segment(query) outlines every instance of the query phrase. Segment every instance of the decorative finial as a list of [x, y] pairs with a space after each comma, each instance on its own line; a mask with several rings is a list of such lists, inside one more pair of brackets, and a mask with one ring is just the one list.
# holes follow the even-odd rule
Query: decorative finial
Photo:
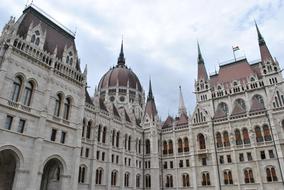
[[257, 30], [258, 38], [259, 45], [264, 45], [265, 43], [264, 39], [261, 33], [260, 32], [260, 31], [257, 24], [256, 20], [254, 20], [256, 29]]
[[152, 87], [151, 82], [151, 78], [150, 76], [149, 82], [149, 86], [148, 99], [153, 99], [154, 97], [153, 98]]
[[204, 62], [201, 52], [199, 43], [197, 40], [198, 54], [198, 64], [204, 64]]
[[119, 65], [123, 65], [121, 66], [125, 65], [125, 61], [123, 49], [123, 40], [122, 38], [121, 47], [120, 54], [119, 55], [117, 64]]

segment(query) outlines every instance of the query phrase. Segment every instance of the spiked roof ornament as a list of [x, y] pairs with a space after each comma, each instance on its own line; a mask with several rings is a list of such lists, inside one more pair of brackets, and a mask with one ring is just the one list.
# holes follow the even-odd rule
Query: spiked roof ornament
[[258, 36], [258, 41], [260, 46], [265, 45], [265, 41], [261, 33], [260, 32], [260, 31], [256, 22], [257, 21], [254, 21], [255, 23], [256, 28]]
[[178, 109], [179, 115], [184, 114], [186, 114], [186, 107], [185, 106], [183, 97], [182, 92], [181, 86], [179, 86], [179, 111]]
[[121, 47], [120, 54], [119, 55], [117, 64], [120, 65], [125, 65], [125, 61], [123, 49], [123, 39], [121, 43]]
[[201, 53], [199, 42], [197, 42], [198, 50], [198, 64], [204, 64], [204, 60]]

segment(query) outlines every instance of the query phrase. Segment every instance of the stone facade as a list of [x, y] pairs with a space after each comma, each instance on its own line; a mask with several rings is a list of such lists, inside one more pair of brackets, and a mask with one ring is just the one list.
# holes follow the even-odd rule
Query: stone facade
[[261, 60], [251, 64], [243, 57], [220, 66], [219, 72], [208, 77], [201, 51], [198, 44], [198, 75], [195, 83], [196, 105], [193, 114], [188, 114], [185, 108], [181, 88], [179, 94], [179, 109], [176, 117], [168, 116], [165, 122], [160, 121], [157, 111], [150, 81], [147, 98], [136, 74], [126, 66], [122, 45], [117, 65], [109, 70], [101, 80], [92, 98], [86, 90], [87, 67], [82, 73], [77, 53], [74, 35], [51, 20], [34, 6], [29, 6], [24, 10], [23, 14], [17, 21], [12, 17], [3, 30], [0, 39], [0, 182], [0, 190], [65, 190], [69, 189], [90, 190], [123, 189], [194, 189], [251, 190], [284, 189], [283, 173], [284, 163], [283, 157], [284, 145], [284, 90], [282, 73], [277, 60], [273, 59], [257, 26], [258, 38], [261, 56]]

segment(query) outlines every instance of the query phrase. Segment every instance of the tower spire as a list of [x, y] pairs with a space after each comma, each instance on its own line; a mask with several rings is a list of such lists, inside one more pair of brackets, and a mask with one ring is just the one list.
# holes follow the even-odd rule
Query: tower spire
[[255, 25], [257, 32], [258, 37], [258, 41], [259, 45], [261, 58], [262, 64], [264, 64], [268, 62], [273, 63], [271, 62], [275, 62], [274, 61], [269, 50], [263, 37], [255, 20]]
[[154, 99], [152, 91], [151, 78], [149, 80], [149, 86], [148, 99]]
[[184, 102], [184, 99], [183, 98], [181, 86], [179, 86], [179, 110], [178, 111], [179, 115], [183, 114], [187, 114], [186, 109]]
[[204, 60], [201, 53], [199, 42], [197, 42], [198, 54], [198, 60], [197, 58], [198, 66], [198, 80], [208, 80], [208, 77], [204, 62]]
[[125, 65], [125, 61], [123, 49], [123, 40], [122, 38], [120, 53], [118, 59], [117, 65], [123, 65], [121, 66]]

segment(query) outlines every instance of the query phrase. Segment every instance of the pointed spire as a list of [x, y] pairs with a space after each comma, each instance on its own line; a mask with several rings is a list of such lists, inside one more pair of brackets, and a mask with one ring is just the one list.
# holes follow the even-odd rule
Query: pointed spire
[[198, 52], [198, 64], [204, 64], [204, 60], [201, 53], [199, 42], [197, 40]]
[[152, 91], [151, 79], [149, 79], [149, 86], [148, 99], [154, 99]]
[[87, 65], [86, 63], [84, 70], [83, 74], [85, 75], [83, 76], [87, 76]]
[[119, 55], [117, 64], [120, 65], [125, 65], [125, 61], [123, 49], [123, 40], [122, 38], [121, 47], [120, 54]]
[[257, 32], [258, 37], [258, 41], [259, 45], [261, 58], [262, 62], [262, 64], [266, 64], [267, 62], [271, 62], [270, 63], [274, 62], [274, 61], [269, 50], [263, 37], [255, 20], [255, 25]]
[[186, 109], [184, 102], [184, 101], [182, 93], [181, 86], [179, 86], [179, 110], [178, 111], [179, 115], [183, 114], [187, 114]]
[[265, 41], [261, 33], [260, 32], [260, 31], [257, 24], [255, 20], [254, 19], [256, 29], [257, 31], [258, 37], [258, 41], [260, 46], [265, 45]]
[[204, 60], [201, 53], [199, 42], [197, 42], [198, 54], [198, 60], [197, 58], [198, 66], [198, 80], [208, 80], [208, 77], [204, 62]]
[[149, 114], [148, 115], [154, 122], [155, 117], [157, 114], [158, 113], [156, 107], [154, 97], [152, 91], [151, 78], [149, 81], [149, 90], [146, 104], [145, 109], [145, 114]]

